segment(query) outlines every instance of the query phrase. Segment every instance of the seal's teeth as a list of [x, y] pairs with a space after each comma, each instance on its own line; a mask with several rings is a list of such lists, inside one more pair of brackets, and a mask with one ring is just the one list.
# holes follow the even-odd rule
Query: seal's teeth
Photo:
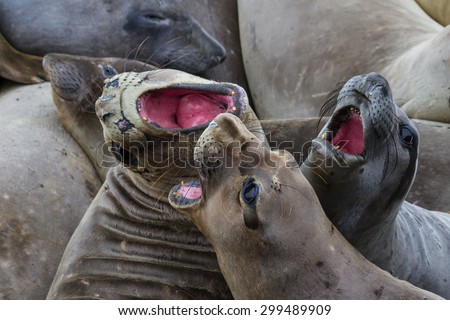
[[236, 94], [237, 93], [233, 90], [231, 90], [230, 95], [231, 96], [235, 96]]
[[238, 109], [234, 106], [232, 106], [231, 109], [232, 111], [236, 111]]
[[340, 149], [340, 146], [338, 145], [333, 145], [333, 149], [338, 150]]
[[325, 134], [327, 133], [323, 133], [321, 137], [322, 140], [326, 140], [327, 135]]
[[181, 181], [181, 186], [185, 185], [184, 184], [184, 181]]

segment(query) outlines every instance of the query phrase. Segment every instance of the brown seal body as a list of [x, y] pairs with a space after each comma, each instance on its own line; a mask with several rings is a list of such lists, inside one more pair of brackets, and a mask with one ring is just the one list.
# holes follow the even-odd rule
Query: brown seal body
[[405, 201], [406, 196], [414, 180], [418, 164], [419, 134], [417, 127], [393, 101], [389, 84], [381, 75], [374, 73], [352, 77], [344, 86], [328, 106], [334, 108], [333, 114], [312, 144], [311, 151], [302, 166], [302, 171], [314, 188], [326, 214], [340, 231], [366, 258], [398, 278], [406, 280], [417, 286], [436, 293], [446, 298], [450, 298], [450, 285], [448, 287], [450, 255], [450, 215], [443, 212], [431, 211]]
[[49, 83], [24, 86], [13, 85], [0, 93], [2, 125], [0, 129], [2, 155], [0, 164], [0, 299], [44, 299], [49, 289], [66, 244], [101, 185], [100, 181], [89, 160], [78, 145], [61, 125], [51, 100]]
[[245, 69], [256, 112], [261, 119], [269, 118], [317, 116], [327, 93], [334, 89], [337, 83], [354, 75], [375, 71], [384, 75], [391, 84], [396, 102], [410, 117], [450, 123], [450, 110], [448, 106], [450, 90], [446, 84], [450, 82], [450, 67], [447, 61], [450, 54], [450, 28], [445, 28], [432, 19], [412, 0], [402, 1], [390, 0], [380, 3], [355, 0], [336, 3], [331, 0], [308, 1], [288, 0], [281, 6], [272, 1], [244, 1], [238, 1], [241, 42]]
[[25, 54], [14, 49], [0, 33], [0, 77], [10, 80], [22, 83], [39, 83], [44, 81], [47, 77], [42, 67], [42, 57]]
[[188, 182], [173, 187], [169, 199], [172, 205], [189, 217], [211, 242], [216, 252], [220, 267], [234, 298], [239, 299], [435, 299], [440, 297], [395, 278], [363, 258], [342, 236], [325, 215], [312, 187], [301, 173], [293, 157], [287, 152], [270, 151], [234, 116], [220, 114], [198, 140], [195, 157], [199, 164], [200, 183]]
[[415, 0], [420, 5], [423, 10], [435, 20], [444, 26], [450, 25], [450, 2], [447, 0]]
[[219, 269], [212, 247], [190, 222], [168, 204], [167, 195], [174, 181], [186, 179], [194, 173], [192, 166], [192, 152], [196, 140], [215, 114], [226, 112], [239, 116], [264, 140], [264, 136], [255, 116], [249, 107], [245, 91], [237, 85], [213, 82], [178, 71], [165, 69], [138, 73], [132, 72], [119, 74], [107, 80], [101, 97], [97, 100], [96, 111], [104, 130], [104, 136], [114, 158], [105, 160], [115, 164], [118, 160], [121, 165], [110, 170], [101, 191], [93, 201], [67, 247], [48, 295], [49, 299], [97, 299], [140, 298], [187, 299], [232, 298]]

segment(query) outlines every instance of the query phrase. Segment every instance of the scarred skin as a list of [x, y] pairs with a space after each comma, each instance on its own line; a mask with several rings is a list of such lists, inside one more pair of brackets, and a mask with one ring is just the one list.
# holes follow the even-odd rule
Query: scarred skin
[[[203, 133], [198, 142], [195, 157], [199, 166], [199, 174], [202, 192], [199, 199], [189, 200], [179, 193], [180, 185], [174, 187], [169, 198], [170, 203], [188, 217], [211, 242], [216, 252], [221, 270], [235, 299], [440, 299], [436, 295], [413, 286], [407, 282], [396, 279], [367, 260], [349, 244], [328, 219], [323, 211], [312, 187], [304, 177], [294, 159], [288, 152], [271, 151], [250, 132], [241, 121], [232, 115], [223, 114], [216, 117], [213, 124]], [[248, 180], [253, 178], [253, 187], [248, 187]], [[228, 161], [234, 165], [222, 165]]]

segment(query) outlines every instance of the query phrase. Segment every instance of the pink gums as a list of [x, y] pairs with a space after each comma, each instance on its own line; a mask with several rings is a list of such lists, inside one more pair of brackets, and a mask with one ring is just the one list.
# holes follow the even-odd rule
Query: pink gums
[[210, 122], [216, 116], [221, 113], [234, 111], [233, 100], [232, 96], [225, 96], [217, 94], [178, 89], [166, 89], [144, 94], [139, 99], [139, 113], [141, 117], [149, 123], [155, 123], [164, 128], [173, 129], [181, 129], [193, 127]]
[[336, 134], [332, 139], [332, 143], [334, 146], [338, 146], [341, 151], [348, 154], [359, 155], [364, 151], [364, 140], [363, 131], [362, 120], [360, 116], [356, 114], [352, 114], [350, 118], [345, 122], [341, 124], [339, 129]]

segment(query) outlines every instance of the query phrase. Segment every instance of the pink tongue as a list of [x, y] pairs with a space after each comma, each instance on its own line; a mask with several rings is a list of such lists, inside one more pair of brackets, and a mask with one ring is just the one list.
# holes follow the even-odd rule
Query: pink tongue
[[191, 94], [181, 97], [178, 109], [176, 112], [176, 118], [181, 128], [188, 128], [203, 124], [208, 122], [215, 118], [218, 114], [227, 111], [220, 108], [219, 105], [205, 95], [197, 94]]
[[202, 194], [202, 189], [199, 187], [197, 187], [189, 185], [183, 185], [185, 186], [180, 186], [180, 187], [177, 192], [176, 196], [182, 196], [191, 200], [200, 198]]
[[160, 126], [164, 128], [181, 128], [176, 121], [175, 115], [178, 107], [179, 97], [175, 96], [163, 95], [147, 95], [143, 98], [142, 103], [143, 105], [152, 106], [148, 108], [141, 108], [140, 115], [145, 118], [152, 122], [156, 122]]
[[356, 155], [361, 154], [364, 150], [364, 142], [362, 122], [361, 117], [355, 114], [353, 114], [349, 120], [344, 123], [342, 123], [337, 133], [333, 138], [332, 143], [335, 146], [339, 146], [341, 151], [345, 153], [350, 154]]
[[224, 103], [224, 109], [221, 109], [217, 103], [205, 95], [196, 93], [194, 94], [188, 94], [181, 97], [177, 95], [171, 94], [147, 95], [142, 98], [141, 103], [143, 106], [140, 111], [140, 115], [148, 120], [146, 121], [157, 123], [160, 127], [173, 129], [178, 128], [189, 128], [209, 122], [219, 114], [226, 111], [228, 106], [226, 100]]

